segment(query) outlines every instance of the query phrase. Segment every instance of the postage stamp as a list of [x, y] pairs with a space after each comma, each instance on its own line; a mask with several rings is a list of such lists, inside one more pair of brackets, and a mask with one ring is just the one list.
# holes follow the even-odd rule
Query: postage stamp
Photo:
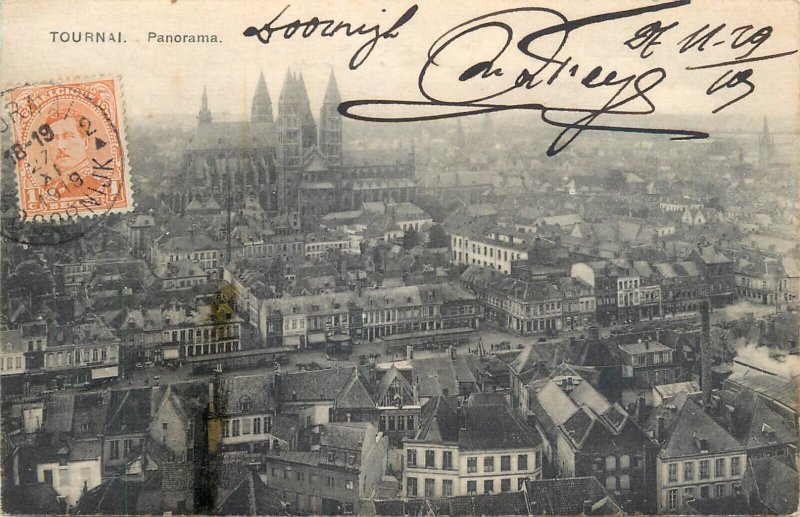
[[12, 113], [13, 143], [3, 156], [16, 163], [19, 208], [23, 218], [30, 222], [60, 222], [83, 217], [131, 211], [133, 207], [132, 192], [129, 175], [121, 95], [118, 80], [112, 78], [18, 87], [8, 92]]

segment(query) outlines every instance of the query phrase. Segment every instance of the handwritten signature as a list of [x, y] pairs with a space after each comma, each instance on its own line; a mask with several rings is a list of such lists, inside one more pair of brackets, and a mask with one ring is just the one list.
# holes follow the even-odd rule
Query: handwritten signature
[[[539, 112], [542, 122], [562, 129], [547, 149], [547, 156], [554, 156], [569, 146], [582, 132], [587, 130], [667, 135], [674, 140], [706, 139], [710, 134], [699, 130], [643, 127], [631, 125], [597, 123], [601, 116], [625, 117], [650, 115], [656, 111], [651, 92], [665, 81], [668, 71], [656, 65], [640, 73], [625, 74], [601, 65], [587, 66], [561, 54], [571, 32], [602, 23], [687, 6], [691, 0], [677, 0], [669, 2], [570, 20], [558, 11], [542, 7], [524, 7], [502, 10], [478, 16], [447, 31], [432, 44], [418, 78], [418, 89], [425, 101], [385, 99], [364, 99], [341, 102], [339, 113], [354, 120], [381, 122], [411, 122], [468, 116], [508, 110], [527, 110]], [[743, 64], [794, 55], [796, 50], [755, 57], [750, 54], [769, 39], [773, 28], [744, 26], [733, 28], [731, 48], [735, 50], [745, 47], [744, 53], [733, 60], [685, 68], [689, 70], [705, 70], [720, 67], [730, 67], [708, 87], [706, 96], [735, 89], [737, 96], [718, 107], [713, 114], [748, 96], [754, 89], [752, 68], [736, 69]], [[630, 50], [638, 50], [643, 61], [653, 55], [664, 34], [678, 26], [678, 21], [667, 25], [659, 21], [642, 26], [625, 44]], [[582, 103], [596, 102], [601, 107], [577, 107], [557, 88], [549, 90], [554, 102], [532, 102], [524, 96], [527, 91], [546, 87], [571, 79], [580, 81]], [[721, 44], [711, 40], [726, 28], [723, 24], [714, 28], [707, 25], [679, 41], [680, 53], [703, 50], [704, 45]], [[396, 116], [382, 114], [391, 108], [401, 112]], [[521, 38], [513, 28], [520, 25], [525, 26]], [[382, 110], [380, 115], [374, 115], [370, 109]]]

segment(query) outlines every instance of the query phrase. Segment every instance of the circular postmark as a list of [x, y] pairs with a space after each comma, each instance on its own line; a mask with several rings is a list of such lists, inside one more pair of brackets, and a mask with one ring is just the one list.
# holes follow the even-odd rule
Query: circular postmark
[[120, 125], [119, 92], [115, 79], [105, 79], [68, 83], [17, 87], [2, 93], [5, 120], [0, 123], [4, 145], [2, 151], [2, 169], [11, 172], [2, 174], [3, 194], [0, 210], [0, 236], [27, 245], [58, 245], [92, 233], [104, 223], [110, 214], [129, 211], [133, 208], [128, 175], [124, 134]]

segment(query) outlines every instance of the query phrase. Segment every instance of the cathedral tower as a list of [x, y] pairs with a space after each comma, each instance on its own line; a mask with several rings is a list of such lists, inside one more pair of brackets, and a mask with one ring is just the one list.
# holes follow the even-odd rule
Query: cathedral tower
[[273, 122], [272, 104], [263, 73], [261, 71], [258, 81], [252, 103], [250, 120], [254, 123], [265, 122]]
[[320, 121], [319, 144], [321, 152], [325, 155], [329, 167], [334, 168], [339, 168], [342, 164], [342, 117], [337, 110], [341, 100], [335, 76], [332, 70], [328, 82], [322, 106], [320, 112]]
[[199, 125], [209, 124], [212, 122], [212, 118], [211, 113], [208, 107], [208, 99], [207, 92], [205, 86], [204, 87], [201, 102], [201, 107], [197, 117]]
[[300, 121], [301, 125], [302, 153], [317, 145], [317, 127], [310, 107], [310, 103], [302, 73], [300, 73], [297, 79], [296, 87], [298, 97], [301, 103], [301, 114]]

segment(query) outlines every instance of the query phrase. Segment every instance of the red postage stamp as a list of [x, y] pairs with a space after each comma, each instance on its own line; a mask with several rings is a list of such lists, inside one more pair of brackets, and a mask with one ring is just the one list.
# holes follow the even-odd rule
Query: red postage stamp
[[11, 159], [16, 162], [19, 207], [24, 219], [31, 221], [52, 222], [80, 217], [129, 211], [133, 209], [124, 133], [119, 85], [115, 78], [58, 84], [26, 86], [16, 88], [10, 92], [13, 126], [13, 143], [8, 152]]

